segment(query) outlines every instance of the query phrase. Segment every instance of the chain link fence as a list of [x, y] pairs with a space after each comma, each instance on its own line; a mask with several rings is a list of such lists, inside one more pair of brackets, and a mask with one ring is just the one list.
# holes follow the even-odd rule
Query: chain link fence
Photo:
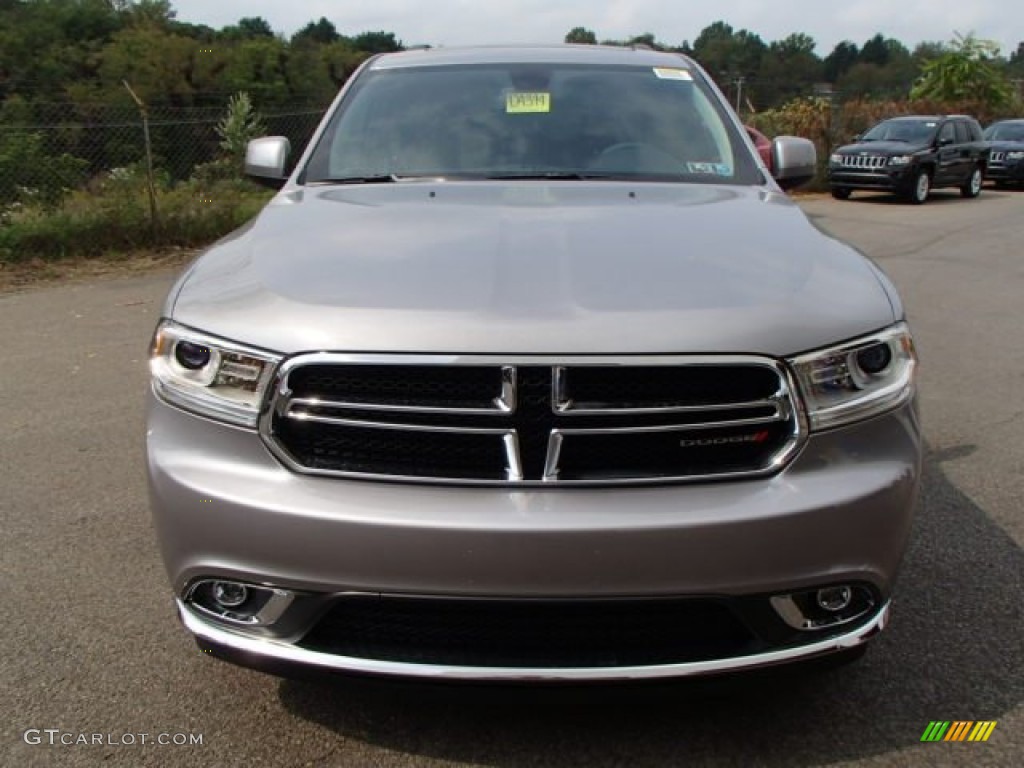
[[[145, 161], [145, 141], [142, 118], [137, 108], [96, 108], [89, 110], [55, 106], [35, 108], [36, 115], [49, 118], [32, 124], [0, 123], [0, 204], [15, 200], [17, 188], [66, 188], [69, 181], [84, 183], [105, 172]], [[188, 180], [197, 166], [217, 160], [222, 154], [217, 126], [225, 114], [222, 108], [180, 108], [158, 107], [147, 109], [154, 166], [174, 182]], [[324, 112], [324, 108], [303, 105], [260, 113], [269, 135], [288, 136], [296, 152], [302, 152]]]
[[[218, 126], [225, 116], [225, 108], [185, 108], [155, 107], [145, 110], [153, 170], [152, 185], [147, 170], [147, 133], [141, 111], [133, 107], [91, 107], [35, 104], [32, 122], [0, 121], [0, 261], [14, 261], [168, 245], [199, 245], [226, 232], [254, 213], [267, 198], [267, 193], [243, 179], [240, 158], [228, 156]], [[321, 105], [295, 105], [257, 111], [266, 134], [288, 136], [295, 157], [304, 149], [326, 109]]]

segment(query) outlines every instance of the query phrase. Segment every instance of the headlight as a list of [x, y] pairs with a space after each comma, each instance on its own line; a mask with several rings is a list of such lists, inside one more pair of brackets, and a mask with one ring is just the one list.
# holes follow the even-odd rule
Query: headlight
[[832, 428], [874, 416], [897, 407], [910, 399], [914, 393], [917, 359], [911, 335], [906, 325], [901, 323], [884, 331], [831, 348], [803, 355], [790, 361], [797, 374], [812, 429]]
[[261, 402], [279, 358], [191, 330], [165, 320], [158, 325], [151, 347], [150, 365], [156, 392], [166, 401], [204, 416], [248, 427], [256, 426]]
[[1006, 158], [1012, 160], [1020, 160], [1024, 159], [1024, 151], [1011, 151], [1006, 153]]
[[888, 164], [895, 166], [900, 166], [909, 164], [913, 161], [913, 157], [909, 155], [905, 155], [901, 156], [894, 156], [889, 159]]
[[829, 159], [831, 163], [836, 164], [841, 164], [843, 155], [837, 153], [835, 154], [831, 154]]

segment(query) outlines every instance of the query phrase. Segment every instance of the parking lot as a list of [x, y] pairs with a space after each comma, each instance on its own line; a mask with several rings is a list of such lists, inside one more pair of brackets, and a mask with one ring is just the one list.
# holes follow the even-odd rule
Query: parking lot
[[[882, 196], [859, 195], [847, 203], [811, 196], [801, 204], [818, 226], [855, 244], [883, 265], [902, 292], [922, 359], [921, 404], [929, 449], [923, 494], [894, 605], [893, 623], [858, 664], [840, 670], [800, 669], [701, 681], [625, 686], [541, 688], [436, 685], [352, 678], [313, 682], [286, 681], [230, 666], [200, 653], [177, 622], [150, 524], [142, 453], [147, 344], [172, 273], [41, 287], [1, 296], [3, 429], [0, 433], [0, 550], [5, 612], [0, 690], [5, 729], [0, 763], [11, 766], [78, 765], [613, 766], [1019, 765], [1024, 759], [1024, 511], [1024, 193], [985, 190], [977, 200], [962, 200], [957, 192], [937, 192], [925, 206], [904, 205]], [[932, 720], [994, 720], [998, 723], [988, 743], [920, 744], [921, 733]], [[157, 744], [182, 736], [201, 737], [202, 745]]]

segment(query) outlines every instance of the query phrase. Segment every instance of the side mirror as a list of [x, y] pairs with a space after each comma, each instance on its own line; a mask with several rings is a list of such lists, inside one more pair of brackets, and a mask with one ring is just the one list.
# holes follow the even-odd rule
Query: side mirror
[[939, 139], [938, 145], [941, 147], [950, 145], [954, 143], [954, 139], [946, 137]]
[[791, 136], [779, 136], [772, 141], [773, 177], [783, 190], [788, 190], [799, 186], [813, 179], [817, 169], [817, 154], [815, 146], [810, 140]]
[[279, 136], [272, 136], [252, 140], [247, 144], [244, 168], [245, 174], [251, 177], [258, 183], [279, 190], [287, 182], [286, 165], [291, 149], [289, 140], [285, 137]]

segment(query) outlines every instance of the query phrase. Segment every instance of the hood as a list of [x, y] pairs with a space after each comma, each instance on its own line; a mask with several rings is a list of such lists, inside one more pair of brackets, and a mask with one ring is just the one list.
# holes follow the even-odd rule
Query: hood
[[1024, 151], [1024, 141], [997, 140], [995, 141], [986, 141], [985, 145], [989, 150], [1002, 151]]
[[836, 151], [843, 155], [857, 155], [861, 154], [876, 155], [906, 155], [930, 149], [930, 144], [911, 143], [899, 141], [869, 141], [841, 147]]
[[872, 265], [856, 251], [820, 233], [785, 195], [760, 188], [702, 185], [557, 182], [409, 182], [368, 186], [312, 187], [280, 192], [251, 225], [208, 251], [183, 278], [169, 312], [178, 322], [233, 340], [284, 353], [311, 351], [532, 354], [715, 353], [793, 354], [882, 328], [895, 320], [893, 307]]

